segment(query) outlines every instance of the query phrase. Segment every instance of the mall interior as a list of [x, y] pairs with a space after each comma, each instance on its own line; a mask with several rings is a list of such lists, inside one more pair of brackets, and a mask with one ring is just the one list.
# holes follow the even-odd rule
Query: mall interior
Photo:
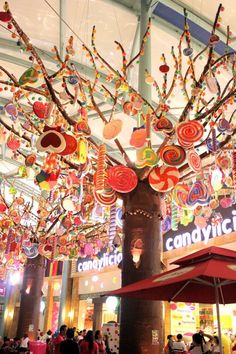
[[[12, 352], [71, 354], [53, 346], [62, 324], [73, 329], [73, 336], [79, 340], [79, 331], [102, 331], [104, 342], [99, 340], [93, 345], [104, 345], [99, 354], [140, 354], [175, 353], [166, 346], [166, 336], [181, 334], [187, 347], [183, 352], [192, 352], [192, 335], [199, 332], [220, 337], [217, 345], [212, 342], [211, 353], [232, 354], [236, 338], [236, 283], [236, 117], [236, 6], [233, 0], [212, 1], [194, 0], [13, 0], [0, 2], [0, 353], [8, 354], [19, 337], [19, 348]], [[79, 343], [77, 350], [86, 354]], [[63, 341], [71, 339], [63, 333]], [[82, 340], [88, 342], [86, 334]]]

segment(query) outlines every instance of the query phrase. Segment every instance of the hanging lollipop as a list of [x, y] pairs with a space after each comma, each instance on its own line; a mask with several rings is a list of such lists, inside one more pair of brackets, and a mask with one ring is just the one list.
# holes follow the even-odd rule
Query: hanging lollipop
[[131, 169], [125, 166], [121, 165], [116, 165], [118, 166], [113, 166], [109, 168], [108, 173], [108, 182], [113, 189], [118, 192], [123, 193], [128, 193], [132, 191], [132, 190], [136, 188], [138, 181], [138, 179], [136, 173]]
[[142, 119], [145, 120], [146, 136], [146, 140], [147, 146], [140, 149], [136, 151], [136, 155], [137, 159], [135, 163], [136, 167], [140, 169], [146, 167], [144, 166], [152, 167], [156, 166], [158, 162], [158, 157], [154, 150], [153, 150], [151, 146], [150, 129], [150, 122], [151, 118], [149, 114], [148, 114]]
[[5, 105], [7, 106], [3, 107], [5, 108], [5, 112], [9, 115], [12, 121], [15, 122], [17, 118], [18, 114], [18, 111], [15, 105], [11, 102]]
[[116, 138], [120, 132], [121, 132], [123, 123], [122, 120], [118, 119], [113, 119], [105, 125], [103, 129], [103, 135], [104, 139], [109, 140]]
[[162, 147], [159, 152], [160, 157], [165, 164], [172, 166], [176, 166], [180, 165], [184, 162], [186, 155], [185, 151], [181, 146], [175, 145], [166, 145]]
[[179, 142], [182, 146], [181, 142], [189, 144], [193, 144], [199, 141], [202, 137], [204, 132], [203, 125], [196, 120], [192, 120], [192, 121], [185, 122], [178, 124], [177, 129], [176, 127], [176, 132], [178, 139]]
[[169, 191], [174, 188], [175, 185], [179, 182], [180, 174], [177, 168], [175, 167], [171, 167], [163, 165], [160, 167], [155, 167], [151, 172], [149, 175], [149, 183], [151, 187], [155, 190], [159, 192], [165, 192]]
[[202, 171], [202, 162], [200, 157], [194, 149], [192, 149], [187, 151], [187, 159], [189, 166], [194, 172], [199, 173]]
[[19, 84], [21, 85], [32, 84], [38, 81], [39, 75], [37, 70], [33, 67], [32, 67], [28, 69], [27, 69], [21, 76], [19, 80]]

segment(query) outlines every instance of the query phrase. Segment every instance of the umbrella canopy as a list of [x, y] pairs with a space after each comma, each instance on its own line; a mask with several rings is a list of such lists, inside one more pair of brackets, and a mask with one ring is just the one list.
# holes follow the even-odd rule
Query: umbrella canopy
[[129, 285], [114, 291], [109, 295], [114, 295], [127, 297], [131, 297], [149, 300], [161, 300], [187, 302], [209, 303], [216, 304], [218, 326], [218, 330], [220, 342], [221, 353], [223, 352], [222, 349], [220, 324], [219, 303], [232, 303], [236, 302], [236, 252], [218, 247], [210, 247], [179, 259], [173, 263], [180, 266], [172, 270], [153, 276], [149, 278]]
[[216, 247], [210, 247], [180, 259], [173, 263], [182, 265], [172, 270], [153, 276], [149, 278], [129, 285], [112, 292], [111, 295], [126, 296], [153, 300], [180, 301], [188, 301], [202, 303], [216, 303], [215, 292], [215, 287], [219, 288], [219, 302], [224, 304], [236, 302], [236, 252]]

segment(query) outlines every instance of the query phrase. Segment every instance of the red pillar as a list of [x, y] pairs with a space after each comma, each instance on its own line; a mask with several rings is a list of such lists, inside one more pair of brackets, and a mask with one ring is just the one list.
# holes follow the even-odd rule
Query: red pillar
[[42, 294], [42, 289], [45, 271], [45, 258], [40, 255], [33, 259], [28, 259], [25, 267], [22, 287], [21, 294], [21, 299], [17, 332], [17, 336], [22, 337], [26, 333], [28, 333], [31, 339], [36, 339], [39, 321], [40, 305]]
[[[137, 188], [129, 194], [124, 195], [124, 210], [125, 214], [124, 223], [124, 239], [122, 269], [122, 286], [141, 280], [161, 272], [161, 258], [162, 242], [160, 229], [161, 225], [160, 197], [149, 185], [146, 180], [143, 182], [139, 182]], [[138, 300], [129, 298], [122, 298], [121, 303], [120, 350], [120, 354], [156, 354], [160, 352], [160, 343], [162, 346], [163, 333], [162, 302]], [[140, 260], [140, 264], [137, 269], [133, 262], [131, 251], [133, 245], [138, 238], [143, 242], [143, 253]]]

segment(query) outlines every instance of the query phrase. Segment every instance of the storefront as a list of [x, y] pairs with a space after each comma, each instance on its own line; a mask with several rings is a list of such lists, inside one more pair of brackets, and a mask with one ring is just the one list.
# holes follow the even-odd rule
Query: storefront
[[[197, 227], [193, 222], [187, 226], [180, 225], [177, 231], [170, 230], [163, 235], [163, 261], [167, 271], [175, 267], [171, 264], [176, 259], [180, 258], [206, 247], [213, 246], [221, 246], [232, 250], [236, 250], [236, 214], [235, 205], [230, 208], [224, 208], [220, 207], [215, 210], [214, 217], [202, 228]], [[217, 330], [216, 311], [215, 306], [210, 304], [180, 303], [166, 303], [165, 308], [165, 315], [167, 319], [165, 322], [165, 335], [181, 333], [186, 336], [189, 336], [197, 330], [202, 329], [206, 332], [212, 333]], [[221, 325], [223, 333], [236, 333], [236, 304], [220, 305], [221, 321]]]
[[118, 266], [122, 260], [122, 253], [118, 251], [115, 251], [109, 254], [103, 253], [99, 259], [81, 258], [72, 266], [73, 289], [73, 293], [77, 292], [77, 299], [78, 313], [76, 310], [76, 302], [72, 300], [71, 314], [74, 318], [73, 324], [80, 330], [85, 329], [96, 329], [101, 328], [103, 324], [112, 321], [118, 322], [119, 318], [119, 300], [115, 298], [110, 298], [103, 295], [110, 291], [117, 289], [121, 286], [121, 271]]

